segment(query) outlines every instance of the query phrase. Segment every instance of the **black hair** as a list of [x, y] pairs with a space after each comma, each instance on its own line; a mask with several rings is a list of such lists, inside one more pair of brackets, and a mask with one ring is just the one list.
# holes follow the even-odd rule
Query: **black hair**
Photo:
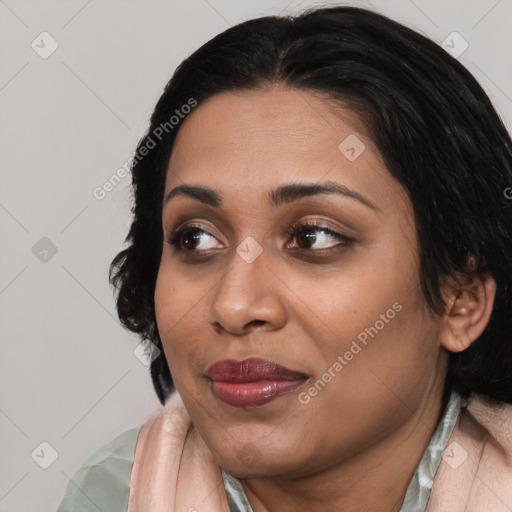
[[188, 108], [222, 92], [264, 88], [277, 82], [299, 90], [315, 92], [351, 107], [366, 127], [392, 176], [400, 182], [413, 204], [419, 247], [422, 291], [432, 314], [442, 314], [446, 305], [440, 290], [444, 277], [467, 273], [469, 258], [477, 271], [491, 273], [498, 286], [491, 318], [482, 335], [463, 352], [450, 353], [443, 399], [454, 389], [465, 398], [472, 393], [481, 394], [497, 403], [512, 403], [512, 193], [512, 139], [491, 102], [470, 72], [439, 45], [409, 28], [373, 11], [354, 7], [340, 6], [310, 9], [293, 16], [269, 16], [250, 20], [232, 27], [208, 41], [179, 65], [156, 104], [147, 132], [139, 142], [131, 168], [134, 197], [133, 220], [125, 241], [128, 245], [115, 256], [110, 265], [109, 278], [117, 293], [117, 311], [124, 326], [157, 346], [162, 353], [151, 363], [151, 377], [161, 404], [175, 389], [157, 328], [154, 303], [155, 286], [162, 250], [162, 205], [168, 163], [179, 126]]

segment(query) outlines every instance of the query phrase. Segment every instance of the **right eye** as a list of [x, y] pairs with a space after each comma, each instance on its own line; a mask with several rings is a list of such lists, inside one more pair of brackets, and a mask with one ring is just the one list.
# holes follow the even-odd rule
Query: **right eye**
[[211, 246], [209, 247], [207, 242], [202, 242], [208, 240], [208, 238], [216, 240], [213, 236], [199, 226], [199, 225], [190, 224], [167, 233], [166, 240], [167, 243], [174, 246], [176, 251], [195, 252], [207, 251], [215, 248], [215, 246]]

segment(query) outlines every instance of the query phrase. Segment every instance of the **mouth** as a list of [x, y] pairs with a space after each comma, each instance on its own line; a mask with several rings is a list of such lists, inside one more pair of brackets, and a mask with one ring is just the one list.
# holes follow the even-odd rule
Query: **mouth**
[[214, 396], [226, 404], [239, 408], [245, 408], [261, 406], [295, 390], [304, 384], [309, 378], [307, 374], [287, 368], [270, 361], [255, 358], [251, 358], [242, 361], [226, 360], [219, 361], [210, 366], [206, 373], [211, 381], [211, 389]]

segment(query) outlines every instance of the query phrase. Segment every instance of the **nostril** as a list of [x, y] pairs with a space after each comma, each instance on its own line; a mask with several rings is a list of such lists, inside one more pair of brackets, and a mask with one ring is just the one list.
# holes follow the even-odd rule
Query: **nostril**
[[255, 320], [250, 322], [244, 327], [252, 326], [251, 325], [257, 326], [265, 324], [265, 321], [261, 320]]

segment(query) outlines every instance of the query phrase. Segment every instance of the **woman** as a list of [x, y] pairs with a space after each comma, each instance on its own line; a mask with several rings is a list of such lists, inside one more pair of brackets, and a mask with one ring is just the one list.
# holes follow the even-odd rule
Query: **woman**
[[101, 449], [77, 472], [59, 510], [202, 511], [339, 510], [362, 511], [512, 511], [512, 343], [511, 338], [512, 214], [509, 191], [512, 184], [512, 141], [490, 101], [467, 69], [427, 38], [379, 14], [353, 7], [315, 9], [294, 17], [265, 17], [236, 25], [208, 42], [180, 65], [156, 105], [147, 134], [139, 143], [132, 168], [135, 203], [127, 247], [112, 262], [110, 280], [118, 291], [117, 308], [124, 325], [160, 349], [150, 368], [162, 408], [140, 428], [130, 430]]

